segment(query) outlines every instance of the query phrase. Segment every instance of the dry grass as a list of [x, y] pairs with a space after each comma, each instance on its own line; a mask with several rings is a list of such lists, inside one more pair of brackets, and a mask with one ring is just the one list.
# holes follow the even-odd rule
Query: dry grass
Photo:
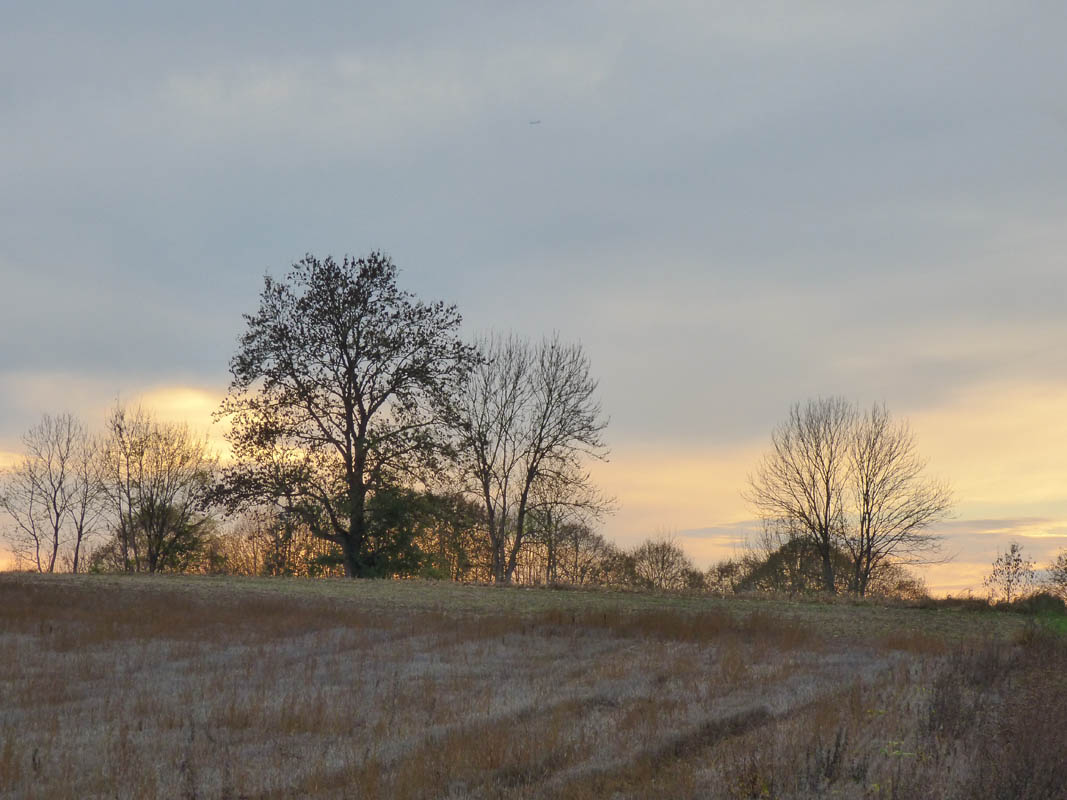
[[4, 576], [0, 576], [0, 795], [7, 797], [713, 797], [968, 797], [982, 784], [992, 796], [1044, 797], [1062, 776], [1050, 749], [1067, 745], [1054, 726], [1026, 726], [1027, 714], [1063, 702], [1064, 649], [1058, 641], [991, 616], [935, 611], [543, 590], [510, 590], [425, 583]]

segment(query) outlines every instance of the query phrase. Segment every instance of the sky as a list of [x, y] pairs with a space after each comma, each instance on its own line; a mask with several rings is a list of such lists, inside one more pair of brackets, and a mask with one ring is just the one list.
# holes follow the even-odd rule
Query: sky
[[97, 424], [117, 398], [204, 426], [227, 387], [229, 359], [266, 274], [280, 275], [304, 255], [388, 253], [401, 268], [400, 284], [422, 298], [458, 303], [469, 335], [495, 330], [581, 341], [598, 376], [612, 454], [593, 474], [621, 506], [602, 531], [621, 545], [672, 532], [701, 566], [736, 552], [756, 523], [740, 492], [792, 403], [837, 394], [863, 405], [882, 403], [910, 422], [931, 474], [952, 483], [958, 503], [943, 531], [952, 561], [924, 572], [936, 592], [978, 591], [995, 555], [1014, 538], [1041, 564], [1067, 544], [1067, 47], [1067, 7], [1058, 2], [612, 2], [585, 3], [172, 3], [24, 3], [5, 6], [0, 54], [0, 462], [16, 457], [20, 434], [46, 412], [72, 411]]

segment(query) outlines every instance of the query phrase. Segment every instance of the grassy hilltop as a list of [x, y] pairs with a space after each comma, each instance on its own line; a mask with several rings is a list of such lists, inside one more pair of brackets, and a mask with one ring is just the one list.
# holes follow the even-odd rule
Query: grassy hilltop
[[0, 575], [0, 794], [5, 797], [732, 797], [1056, 797], [1067, 781], [1064, 767], [1067, 655], [1062, 637], [1044, 632], [1018, 615], [775, 600], [465, 586], [450, 583], [170, 577], [40, 576]]

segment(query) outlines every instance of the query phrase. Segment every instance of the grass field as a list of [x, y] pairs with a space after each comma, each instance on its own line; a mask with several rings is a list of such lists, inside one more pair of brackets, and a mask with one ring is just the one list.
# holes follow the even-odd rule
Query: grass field
[[1047, 798], [1067, 796], [1067, 654], [1062, 637], [1013, 614], [788, 601], [464, 586], [449, 583], [169, 577], [39, 576], [0, 574], [0, 793], [5, 797], [559, 797], [638, 797]]

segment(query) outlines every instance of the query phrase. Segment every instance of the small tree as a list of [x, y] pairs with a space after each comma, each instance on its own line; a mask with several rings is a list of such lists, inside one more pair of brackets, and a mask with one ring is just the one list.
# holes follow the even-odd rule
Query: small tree
[[108, 423], [108, 435], [102, 452], [104, 485], [111, 505], [115, 527], [114, 539], [95, 556], [96, 564], [133, 572], [158, 572], [170, 569], [182, 570], [189, 561], [210, 524], [203, 513], [218, 460], [210, 453], [206, 437], [198, 437], [185, 425], [160, 423], [141, 409], [130, 411], [120, 406], [113, 411]]
[[1027, 595], [1034, 588], [1035, 582], [1034, 562], [1024, 555], [1022, 547], [1018, 542], [1012, 542], [1008, 551], [1001, 553], [993, 563], [992, 573], [983, 581], [989, 589], [992, 598], [1000, 598], [1009, 603]]
[[698, 580], [694, 577], [699, 574], [684, 551], [671, 536], [665, 535], [655, 539], [647, 540], [636, 548], [632, 554], [635, 573], [639, 581], [647, 587], [662, 590], [676, 590], [688, 588]]
[[584, 524], [572, 524], [565, 529], [565, 535], [559, 563], [561, 579], [567, 583], [576, 585], [606, 583], [606, 562], [612, 556], [614, 548], [602, 535]]
[[1052, 593], [1067, 601], [1067, 549], [1060, 552], [1052, 563], [1048, 566], [1049, 580], [1049, 588]]
[[100, 480], [95, 442], [89, 437], [84, 426], [72, 414], [44, 415], [39, 423], [22, 436], [25, 454], [22, 460], [4, 474], [0, 492], [0, 509], [5, 511], [12, 521], [11, 543], [17, 558], [40, 572], [54, 572], [60, 563], [68, 563], [74, 572], [78, 571], [84, 542], [95, 533], [102, 509]]
[[572, 557], [578, 557], [583, 544], [587, 543], [592, 531], [592, 525], [613, 509], [614, 501], [604, 496], [581, 475], [576, 475], [572, 472], [555, 476], [552, 480], [537, 481], [532, 488], [528, 508], [527, 538], [536, 563], [535, 582], [556, 583], [568, 583], [581, 582], [569, 562]]

